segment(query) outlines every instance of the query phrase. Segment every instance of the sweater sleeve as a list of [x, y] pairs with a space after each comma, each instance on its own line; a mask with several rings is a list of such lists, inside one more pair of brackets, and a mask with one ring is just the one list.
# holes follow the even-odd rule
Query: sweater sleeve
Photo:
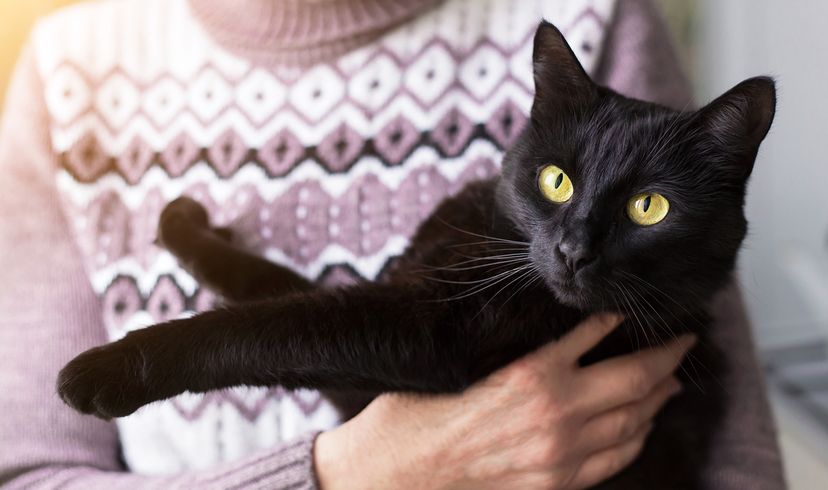
[[49, 126], [42, 83], [36, 69], [33, 50], [28, 46], [19, 61], [7, 95], [4, 114], [0, 126], [0, 378], [0, 485], [6, 488], [248, 488], [277, 488], [306, 489], [315, 487], [312, 459], [314, 434], [241, 460], [201, 471], [166, 477], [149, 477], [129, 473], [120, 462], [116, 425], [77, 413], [65, 406], [54, 391], [57, 371], [78, 352], [106, 341], [98, 301], [84, 272], [80, 252], [73, 241], [57, 195], [54, 179], [57, 160], [50, 149]]
[[[722, 380], [728, 397], [722, 428], [714, 437], [712, 456], [703, 476], [704, 488], [720, 490], [739, 490], [748, 488], [758, 490], [777, 490], [786, 488], [774, 424], [768, 402], [762, 374], [756, 355], [749, 323], [738, 288], [734, 284], [717, 297], [714, 306], [713, 341], [728, 354], [729, 371]], [[682, 70], [665, 25], [654, 5], [648, 0], [619, 0], [596, 77], [599, 81], [626, 95], [656, 102], [679, 109], [689, 108], [692, 100], [690, 86]]]

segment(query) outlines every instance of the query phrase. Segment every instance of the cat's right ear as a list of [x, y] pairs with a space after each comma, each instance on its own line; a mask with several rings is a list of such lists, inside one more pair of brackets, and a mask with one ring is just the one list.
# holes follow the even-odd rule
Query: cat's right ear
[[726, 156], [725, 169], [734, 171], [738, 176], [745, 178], [750, 175], [756, 154], [760, 144], [767, 134], [774, 118], [776, 107], [776, 91], [774, 79], [767, 77], [754, 77], [741, 82], [697, 112], [698, 124], [715, 146], [714, 151]]
[[533, 69], [535, 88], [535, 97], [531, 113], [534, 118], [563, 110], [567, 110], [587, 103], [595, 97], [598, 89], [580, 63], [561, 32], [553, 24], [542, 20], [535, 33], [533, 49]]

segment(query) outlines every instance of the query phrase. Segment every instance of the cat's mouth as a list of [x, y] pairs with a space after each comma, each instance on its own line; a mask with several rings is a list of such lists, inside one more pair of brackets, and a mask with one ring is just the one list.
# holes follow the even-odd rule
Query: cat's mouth
[[584, 310], [588, 309], [593, 305], [594, 301], [593, 295], [588, 292], [588, 290], [582, 287], [572, 278], [561, 278], [551, 279], [547, 278], [545, 282], [549, 288], [559, 301], [565, 305]]

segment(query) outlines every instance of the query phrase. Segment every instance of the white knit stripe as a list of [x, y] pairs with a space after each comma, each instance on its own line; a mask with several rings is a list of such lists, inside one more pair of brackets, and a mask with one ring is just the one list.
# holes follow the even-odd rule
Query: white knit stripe
[[[485, 121], [506, 97], [513, 98], [523, 110], [531, 103], [531, 49], [524, 48], [509, 59], [513, 74], [519, 76], [520, 84], [508, 82], [498, 87], [497, 92], [479, 104], [461, 90], [453, 89], [442, 95], [437, 106], [430, 109], [411, 96], [398, 97], [392, 105], [369, 119], [358, 104], [347, 100], [329, 113], [324, 120], [310, 124], [298, 116], [289, 96], [284, 106], [273, 108], [274, 114], [267, 125], [257, 130], [250, 116], [238, 107], [238, 92], [235, 103], [230, 100], [219, 117], [206, 122], [191, 112], [198, 106], [190, 105], [172, 125], [159, 130], [156, 126], [164, 121], [148, 121], [146, 116], [140, 113], [134, 116], [127, 127], [113, 136], [98, 113], [87, 113], [67, 129], [55, 128], [54, 133], [55, 150], [64, 152], [82, 134], [93, 133], [108, 153], [118, 155], [137, 136], [156, 148], [162, 148], [174, 137], [185, 131], [206, 147], [220, 133], [231, 127], [256, 148], [278, 131], [287, 127], [306, 145], [314, 145], [344, 122], [364, 137], [374, 133], [393, 118], [403, 114], [419, 129], [430, 128], [454, 106], [478, 120]], [[241, 84], [238, 79], [261, 75], [260, 71], [250, 70], [247, 62], [231, 56], [222, 49], [209, 49], [210, 59], [204, 58], [201, 64], [194, 63], [192, 59], [200, 57], [192, 51], [204, 48], [205, 41], [187, 52], [186, 61], [177, 57], [173, 48], [169, 53], [160, 49], [142, 57], [146, 66], [132, 67], [117, 65], [129, 73], [143, 67], [141, 73], [169, 71], [188, 63], [192, 66], [179, 80], [188, 80], [196, 74], [197, 67], [209, 63], [219, 69], [214, 73], [227, 81]], [[52, 53], [59, 38], [69, 34], [55, 27], [42, 26], [39, 30], [44, 52]], [[113, 55], [104, 47], [96, 64], [98, 73], [106, 73], [103, 61]], [[597, 60], [597, 53], [579, 53], [586, 67], [590, 69]], [[293, 91], [316, 78], [310, 73], [291, 86]], [[164, 78], [154, 83], [174, 83], [184, 90], [191, 86], [169, 78]], [[327, 76], [334, 85], [341, 85], [345, 82], [329, 71]], [[58, 66], [44, 61], [43, 71], [48, 74]], [[576, 29], [575, 35], [594, 35], [594, 30]], [[133, 43], [126, 41], [118, 50], [134, 49]], [[408, 88], [416, 98], [418, 86], [409, 84]], [[570, 39], [577, 52], [580, 39]], [[177, 25], [172, 36], [180, 35], [182, 29]], [[608, 4], [605, 0], [599, 6], [601, 11], [606, 10]], [[443, 47], [436, 45], [429, 49], [445, 51]], [[99, 83], [105, 87], [111, 75]], [[185, 39], [176, 37], [175, 42], [186, 43]], [[449, 70], [461, 70], [462, 66], [455, 66]], [[406, 66], [403, 71], [410, 72], [412, 66]], [[307, 101], [302, 100], [300, 105], [308, 107]], [[60, 112], [58, 108], [51, 106], [52, 112]], [[206, 76], [202, 71], [197, 79]], [[120, 37], [137, 38], [137, 35]], [[552, 14], [563, 15], [556, 10]], [[161, 52], [167, 59], [162, 61]], [[113, 61], [109, 68], [116, 67]]]
[[[309, 431], [325, 429], [337, 424], [338, 420], [335, 410], [328, 402], [323, 401], [321, 405], [310, 417], [306, 417], [291, 397], [270, 398], [261, 412], [269, 415], [249, 421], [229, 404], [211, 400], [216, 396], [188, 393], [175, 398], [178, 406], [189, 406], [191, 410], [203, 403], [201, 416], [195, 421], [188, 420], [170, 403], [157, 403], [146, 406], [127, 418], [116, 419], [121, 436], [134, 442], [125, 448], [125, 457], [132, 462], [131, 470], [138, 473], [159, 475], [178, 472], [182, 468], [198, 469], [211, 467], [214, 461], [235, 459], [273, 445], [268, 441], [291, 440]], [[231, 396], [247, 405], [252, 405], [263, 397], [268, 390], [261, 388], [231, 389]], [[223, 429], [219, 434], [215, 433], [215, 427], [220, 424]], [[147, 448], [154, 448], [157, 452], [148, 455]], [[179, 435], [173, 441], [167, 434]], [[164, 445], [156, 444], [158, 440], [167, 441]], [[216, 445], [216, 437], [223, 442]]]
[[143, 297], [148, 297], [157, 284], [159, 278], [164, 275], [171, 275], [177, 284], [187, 296], [193, 295], [199, 284], [187, 272], [180, 268], [175, 258], [165, 251], [159, 254], [154, 262], [145, 268], [140, 262], [131, 257], [123, 258], [93, 272], [91, 276], [92, 288], [99, 293], [103, 293], [117, 276], [122, 275], [134, 278]]
[[531, 106], [532, 97], [528, 88], [511, 80], [505, 82], [481, 103], [475, 100], [463, 90], [448, 91], [432, 109], [426, 109], [409, 95], [404, 95], [394, 99], [383, 111], [371, 117], [367, 116], [362, 108], [351, 102], [345, 102], [323, 120], [316, 123], [309, 124], [293, 110], [278, 110], [265, 126], [256, 128], [244, 111], [235, 105], [228, 108], [213, 122], [206, 124], [186, 108], [167, 126], [161, 130], [145, 114], [136, 114], [130, 120], [127, 126], [113, 134], [98, 112], [90, 112], [75, 120], [67, 127], [53, 129], [52, 134], [55, 150], [59, 152], [68, 151], [82, 136], [93, 134], [103, 151], [110, 155], [120, 155], [138, 137], [157, 151], [164, 149], [177, 137], [185, 133], [199, 146], [208, 147], [220, 136], [229, 130], [235, 131], [251, 148], [259, 148], [282, 130], [288, 130], [305, 146], [314, 146], [344, 124], [364, 138], [371, 138], [397, 117], [403, 117], [420, 131], [432, 130], [449, 111], [458, 110], [474, 122], [487, 121], [508, 99], [524, 112]]

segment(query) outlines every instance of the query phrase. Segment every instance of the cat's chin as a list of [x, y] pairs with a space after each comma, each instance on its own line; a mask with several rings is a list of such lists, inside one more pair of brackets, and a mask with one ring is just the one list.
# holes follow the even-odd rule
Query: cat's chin
[[547, 285], [559, 302], [564, 305], [584, 311], [591, 310], [595, 302], [594, 298], [583, 289], [571, 282], [565, 284], [551, 281], [546, 281]]

